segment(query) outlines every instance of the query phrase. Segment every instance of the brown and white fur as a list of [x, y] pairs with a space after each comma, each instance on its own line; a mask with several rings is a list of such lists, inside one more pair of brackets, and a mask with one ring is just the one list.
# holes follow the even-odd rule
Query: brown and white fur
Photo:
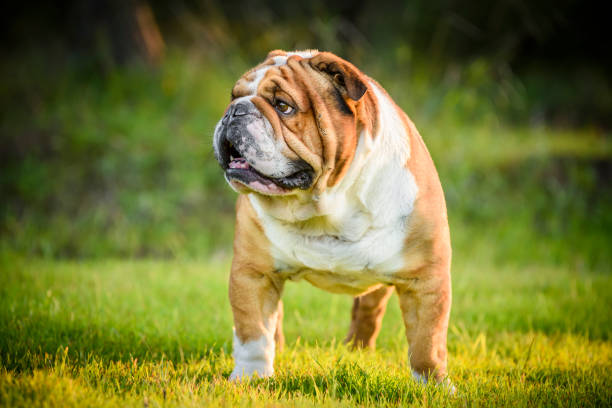
[[394, 288], [399, 296], [409, 347], [409, 358], [414, 376], [423, 383], [431, 378], [440, 383], [447, 376], [447, 355], [446, 340], [451, 301], [450, 263], [451, 248], [444, 196], [434, 164], [415, 126], [378, 83], [368, 77], [348, 62], [330, 53], [314, 51], [292, 52], [272, 51], [264, 61], [241, 77], [232, 90], [232, 101], [215, 130], [214, 143], [216, 156], [226, 172], [227, 181], [238, 193], [234, 247], [229, 290], [235, 325], [233, 379], [272, 375], [275, 348], [283, 344], [281, 295], [285, 281], [304, 279], [321, 289], [355, 296], [349, 333], [345, 341], [357, 347], [374, 347], [388, 299]]

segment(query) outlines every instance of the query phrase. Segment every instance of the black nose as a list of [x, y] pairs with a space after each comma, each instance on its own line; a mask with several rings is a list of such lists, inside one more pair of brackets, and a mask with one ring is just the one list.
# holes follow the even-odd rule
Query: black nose
[[222, 122], [225, 126], [232, 117], [242, 116], [246, 115], [251, 114], [258, 116], [258, 111], [252, 103], [246, 102], [239, 102], [231, 105], [227, 110], [222, 120]]
[[237, 103], [239, 104], [235, 104], [233, 111], [233, 116], [240, 116], [245, 115], [249, 113], [249, 110], [247, 106], [243, 103]]

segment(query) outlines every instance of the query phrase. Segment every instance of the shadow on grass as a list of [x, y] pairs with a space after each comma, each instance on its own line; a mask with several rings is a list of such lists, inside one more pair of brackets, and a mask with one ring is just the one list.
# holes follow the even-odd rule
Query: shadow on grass
[[140, 361], [153, 361], [168, 360], [178, 362], [199, 359], [211, 354], [228, 354], [231, 346], [227, 339], [205, 337], [197, 338], [190, 336], [182, 337], [180, 333], [166, 333], [148, 329], [146, 333], [138, 332], [126, 327], [87, 325], [43, 318], [39, 316], [25, 321], [17, 319], [11, 322], [5, 322], [0, 330], [0, 351], [1, 365], [10, 370], [27, 371], [48, 366], [66, 355], [75, 365], [84, 366], [93, 359], [105, 362], [127, 362], [136, 359]]

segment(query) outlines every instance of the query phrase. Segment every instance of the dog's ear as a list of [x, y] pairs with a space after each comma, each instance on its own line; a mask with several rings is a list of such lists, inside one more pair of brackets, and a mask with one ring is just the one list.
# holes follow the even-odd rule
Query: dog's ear
[[321, 52], [310, 59], [310, 65], [315, 69], [328, 75], [333, 83], [338, 87], [344, 90], [347, 96], [354, 101], [358, 101], [364, 95], [368, 88], [364, 74], [350, 63], [331, 53], [327, 52]]
[[278, 49], [277, 49], [269, 52], [264, 61], [274, 57], [281, 56], [285, 56], [287, 55], [286, 51]]

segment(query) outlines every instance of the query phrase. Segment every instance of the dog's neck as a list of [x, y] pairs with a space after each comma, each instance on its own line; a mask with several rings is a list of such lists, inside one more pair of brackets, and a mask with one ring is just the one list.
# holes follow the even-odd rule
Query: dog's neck
[[256, 194], [251, 194], [251, 199], [257, 210], [270, 219], [283, 224], [303, 234], [312, 236], [331, 235], [350, 241], [357, 241], [372, 228], [383, 228], [396, 225], [411, 214], [418, 190], [413, 176], [406, 166], [410, 156], [410, 137], [397, 114], [396, 108], [386, 95], [372, 82], [379, 105], [379, 117], [381, 125], [376, 135], [371, 135], [364, 131], [360, 135], [355, 155], [348, 171], [338, 185], [328, 189], [316, 197], [310, 192], [299, 192], [295, 195], [279, 197], [266, 197]]

